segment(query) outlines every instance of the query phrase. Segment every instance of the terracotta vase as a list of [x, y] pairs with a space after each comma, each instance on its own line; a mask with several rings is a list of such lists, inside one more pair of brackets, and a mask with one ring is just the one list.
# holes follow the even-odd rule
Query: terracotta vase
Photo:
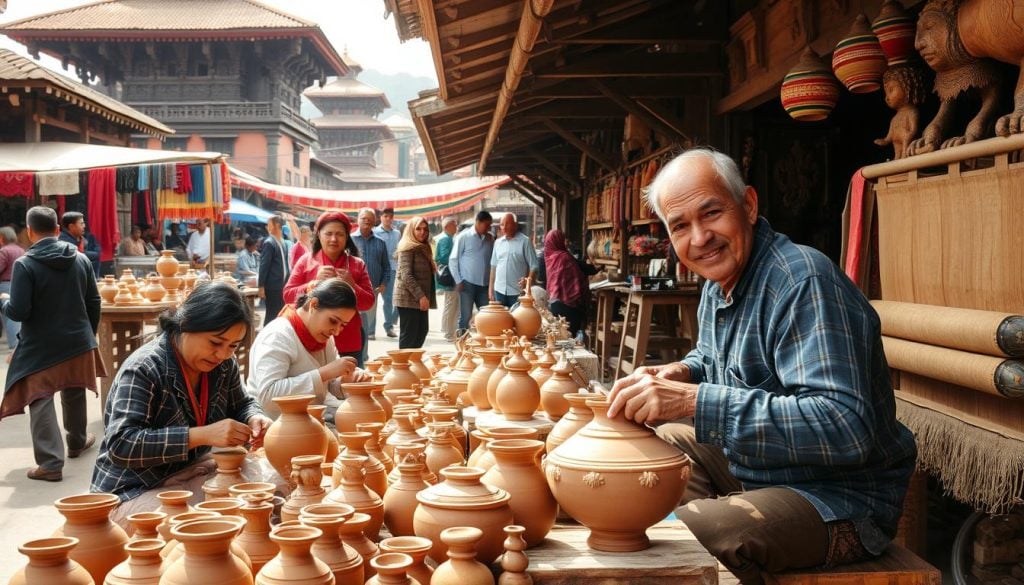
[[486, 564], [480, 562], [477, 548], [484, 541], [485, 533], [476, 527], [461, 526], [444, 529], [439, 536], [446, 546], [448, 559], [439, 565], [434, 572], [434, 576], [431, 585], [494, 585], [494, 579]]
[[162, 301], [166, 295], [166, 291], [159, 281], [159, 276], [153, 274], [152, 276], [148, 276], [146, 280], [147, 284], [141, 289], [141, 293], [146, 299], [152, 303], [157, 303]]
[[264, 494], [272, 498], [277, 488], [275, 484], [267, 482], [243, 482], [229, 487], [229, 495], [233, 497], [238, 497], [245, 501], [247, 495], [255, 495]]
[[593, 412], [585, 403], [590, 398], [594, 398], [595, 394], [570, 393], [562, 395], [569, 405], [569, 411], [557, 423], [546, 438], [546, 451], [549, 453], [582, 428], [593, 419]]
[[462, 452], [453, 444], [451, 436], [451, 428], [455, 425], [449, 423], [428, 423], [430, 429], [429, 442], [426, 448], [426, 464], [428, 469], [435, 474], [439, 474], [440, 470], [452, 465], [461, 465], [465, 462]]
[[371, 564], [377, 574], [366, 582], [366, 585], [421, 585], [420, 582], [408, 576], [407, 572], [413, 563], [412, 557], [402, 553], [387, 553], [370, 560]]
[[451, 427], [449, 429], [452, 442], [460, 451], [464, 459], [467, 452], [467, 446], [468, 436], [465, 430], [457, 420], [460, 410], [458, 407], [432, 407], [425, 409], [425, 413], [436, 423], [450, 423]]
[[280, 553], [263, 567], [256, 576], [255, 585], [326, 585], [335, 583], [335, 579], [330, 568], [311, 554], [311, 548], [316, 540], [322, 536], [322, 532], [316, 527], [300, 526], [282, 526], [272, 531], [270, 537], [280, 548]]
[[536, 440], [506, 439], [491, 441], [488, 446], [496, 461], [495, 465], [486, 472], [480, 481], [508, 492], [511, 498], [509, 504], [512, 510], [515, 523], [525, 527], [526, 531], [524, 536], [529, 548], [541, 543], [555, 523], [557, 511], [557, 505], [538, 462], [538, 456], [543, 452], [544, 443]]
[[280, 547], [270, 539], [270, 518], [274, 508], [271, 497], [261, 494], [251, 494], [246, 497], [246, 504], [238, 511], [247, 522], [242, 531], [234, 540], [234, 544], [246, 552], [251, 561], [253, 574], [258, 573], [264, 565], [278, 554]]
[[373, 388], [371, 392], [371, 397], [384, 411], [385, 421], [390, 419], [393, 413], [393, 404], [386, 394], [384, 394], [384, 382], [375, 378], [374, 381], [375, 386]]
[[486, 443], [481, 445], [482, 451], [475, 462], [475, 466], [485, 470], [486, 471], [493, 467], [496, 461], [494, 455], [490, 452], [489, 447], [490, 442], [495, 440], [512, 439], [520, 439], [539, 440], [539, 429], [523, 427], [496, 427], [494, 428], [484, 428], [480, 429], [489, 439]]
[[504, 527], [505, 536], [504, 547], [505, 551], [501, 559], [501, 565], [503, 572], [499, 577], [497, 585], [533, 585], [533, 580], [526, 572], [529, 565], [529, 560], [525, 552], [527, 545], [523, 537], [524, 527], [516, 525]]
[[9, 585], [93, 585], [94, 581], [90, 574], [82, 565], [70, 558], [70, 553], [80, 544], [79, 539], [72, 537], [52, 537], [29, 541], [19, 546], [18, 551], [29, 558], [27, 565], [16, 571], [9, 581]]
[[425, 363], [432, 374], [436, 376], [438, 372], [442, 370], [444, 366], [444, 355], [436, 353], [428, 356], [429, 361], [425, 362]]
[[481, 357], [482, 363], [475, 368], [468, 380], [468, 391], [474, 406], [479, 410], [488, 410], [492, 408], [487, 392], [488, 381], [500, 362], [507, 352], [501, 349], [482, 349], [476, 349], [476, 354]]
[[383, 372], [381, 372], [382, 362], [375, 360], [370, 360], [365, 362], [364, 361], [364, 366], [367, 371], [372, 375], [375, 382], [379, 382], [383, 381]]
[[241, 448], [228, 448], [211, 452], [211, 457], [215, 460], [217, 467], [216, 475], [203, 484], [203, 492], [207, 498], [220, 498], [229, 496], [229, 488], [233, 485], [246, 482], [241, 473], [242, 464], [248, 452]]
[[164, 542], [159, 539], [142, 539], [131, 541], [124, 546], [129, 558], [111, 569], [105, 578], [104, 585], [159, 585], [160, 579], [167, 566], [160, 554]]
[[175, 258], [173, 250], [163, 250], [160, 257], [155, 264], [156, 271], [163, 277], [174, 277], [178, 273], [179, 261]]
[[512, 357], [505, 359], [505, 368], [509, 372], [499, 382], [496, 386], [495, 393], [499, 409], [508, 421], [530, 421], [540, 404], [540, 391], [535, 380], [529, 376], [530, 363], [523, 357], [521, 346], [515, 345], [512, 351]]
[[330, 569], [338, 585], [362, 585], [364, 581], [363, 560], [355, 549], [341, 542], [339, 528], [353, 515], [354, 510], [351, 506], [339, 504], [315, 504], [304, 508], [300, 516], [301, 524], [321, 530], [322, 534], [312, 545], [311, 552], [313, 556], [326, 564]]
[[101, 583], [109, 570], [127, 558], [124, 546], [128, 539], [127, 533], [119, 526], [110, 520], [110, 513], [121, 501], [115, 494], [101, 493], [90, 493], [59, 498], [54, 505], [65, 518], [65, 522], [52, 536], [57, 537], [71, 537], [79, 539], [80, 543], [69, 552], [70, 558], [84, 567], [97, 583]]
[[878, 39], [872, 31], [866, 17], [861, 13], [856, 18], [845, 38], [839, 41], [833, 52], [832, 67], [837, 79], [852, 93], [869, 93], [881, 89], [883, 75], [888, 66], [886, 56]]
[[553, 376], [552, 368], [556, 362], [549, 350], [545, 350], [538, 359], [534, 360], [534, 367], [529, 374], [537, 383], [539, 388], [543, 389], [543, 385]]
[[510, 495], [503, 490], [484, 484], [480, 480], [485, 471], [478, 468], [449, 467], [440, 471], [443, 481], [418, 493], [417, 498], [420, 504], [414, 514], [414, 528], [417, 536], [428, 538], [435, 543], [428, 556], [436, 562], [442, 562], [445, 557], [445, 546], [440, 540], [440, 534], [444, 529], [459, 526], [470, 526], [480, 528], [485, 536], [479, 548], [479, 559], [488, 565], [501, 553], [502, 527], [513, 523], [513, 516], [509, 505]]
[[473, 430], [470, 434], [471, 438], [470, 442], [471, 446], [475, 442], [475, 447], [468, 457], [466, 465], [469, 467], [479, 467], [478, 461], [486, 450], [486, 445], [491, 439], [484, 431], [478, 428]]
[[117, 285], [118, 289], [113, 301], [116, 306], [126, 306], [132, 304], [133, 300], [132, 296], [127, 284], [120, 280]]
[[786, 112], [795, 120], [811, 122], [825, 120], [836, 106], [840, 96], [840, 85], [828, 64], [817, 55], [812, 48], [806, 47], [797, 64], [784, 77], [780, 93], [781, 103]]
[[559, 421], [569, 410], [569, 404], [564, 395], [572, 393], [578, 393], [580, 389], [578, 383], [574, 381], [570, 374], [573, 367], [563, 359], [551, 369], [552, 375], [540, 389], [542, 408], [553, 422]]
[[351, 547], [358, 552], [363, 561], [363, 571], [366, 578], [373, 576], [375, 572], [369, 561], [379, 553], [379, 547], [365, 535], [366, 528], [371, 521], [371, 517], [367, 514], [356, 512], [348, 520], [339, 527], [339, 534], [343, 543]]
[[180, 542], [184, 549], [184, 554], [168, 566], [160, 580], [160, 585], [189, 585], [195, 583], [197, 575], [202, 575], [201, 582], [222, 585], [252, 585], [253, 581], [251, 570], [236, 556], [230, 552], [230, 546], [233, 538], [241, 532], [244, 522], [234, 519], [222, 518], [188, 522], [172, 527], [171, 536]]
[[433, 377], [428, 367], [422, 362], [422, 357], [426, 350], [422, 349], [408, 349], [409, 355], [410, 370], [417, 376], [422, 383], [427, 384]]
[[202, 511], [213, 512], [223, 516], [240, 516], [239, 510], [245, 503], [239, 498], [229, 497], [223, 498], [211, 498], [199, 503], [194, 506], [195, 511], [199, 512]]
[[343, 465], [342, 476], [340, 485], [325, 496], [324, 503], [348, 504], [358, 512], [367, 514], [372, 518], [365, 530], [366, 536], [372, 540], [377, 540], [380, 529], [383, 523], [383, 503], [380, 497], [365, 485], [363, 470], [366, 457], [342, 454], [338, 459]]
[[371, 435], [364, 446], [367, 453], [378, 460], [389, 474], [394, 467], [394, 462], [384, 451], [382, 447], [380, 433], [385, 424], [375, 422], [373, 423], [357, 423], [357, 432], [367, 432]]
[[501, 407], [497, 400], [497, 389], [498, 385], [509, 373], [505, 366], [508, 354], [506, 353], [492, 372], [487, 385], [487, 399], [493, 411], [500, 414], [502, 413]]
[[408, 350], [390, 350], [388, 353], [392, 360], [390, 369], [384, 377], [385, 388], [390, 389], [411, 389], [413, 384], [420, 383], [421, 378], [410, 369], [409, 359], [410, 355]]
[[[223, 519], [237, 522], [242, 526], [246, 522], [242, 516], [224, 516], [214, 511], [195, 511], [176, 515], [170, 519], [171, 534], [173, 535], [173, 529], [179, 526], [196, 521]], [[167, 542], [160, 554], [169, 564], [182, 556], [185, 551], [181, 543], [172, 537]], [[229, 548], [230, 552], [251, 569], [252, 563], [247, 553], [232, 539]]]
[[396, 423], [397, 428], [387, 439], [384, 450], [393, 457], [395, 446], [403, 443], [414, 442], [422, 437], [416, 432], [414, 416], [413, 412], [416, 408], [401, 407], [396, 410], [392, 420]]
[[103, 302], [109, 304], [114, 303], [116, 295], [118, 294], [118, 290], [117, 282], [113, 276], [105, 276], [103, 279], [98, 289]]
[[356, 432], [356, 424], [368, 422], [386, 423], [385, 410], [371, 396], [374, 389], [383, 389], [382, 385], [375, 382], [341, 384], [342, 389], [348, 397], [338, 408], [335, 415], [335, 425], [339, 432]]
[[[388, 489], [387, 470], [380, 461], [368, 453], [365, 446], [372, 436], [369, 432], [346, 432], [338, 434], [345, 446], [344, 455], [364, 457], [364, 482], [366, 486], [382, 498]], [[343, 466], [340, 459], [335, 459], [333, 473], [340, 485], [343, 472]]]
[[[428, 440], [423, 439], [419, 439], [415, 442], [403, 443], [395, 447], [395, 459], [399, 465], [403, 462], [408, 462], [413, 461], [422, 465], [421, 474], [422, 480], [431, 485], [437, 483], [438, 479], [436, 475], [427, 468], [425, 451]], [[396, 468], [389, 474], [389, 485], [395, 485], [400, 479], [400, 470], [396, 464]]]
[[156, 528], [164, 522], [167, 517], [165, 513], [159, 512], [137, 512], [126, 517], [130, 527], [130, 536], [129, 541], [149, 539], [162, 539]]
[[185, 273], [183, 277], [184, 285], [186, 292], [190, 292], [195, 286], [196, 282], [198, 278], [198, 275], [194, 269], [188, 268]]
[[413, 523], [413, 518], [417, 505], [416, 494], [430, 486], [422, 477], [422, 470], [425, 466], [414, 458], [398, 464], [399, 480], [391, 485], [383, 499], [384, 511], [384, 522], [393, 536], [411, 536], [415, 534]]
[[326, 494], [320, 484], [323, 476], [320, 467], [324, 457], [313, 455], [305, 455], [292, 457], [292, 472], [289, 481], [297, 486], [281, 508], [281, 517], [282, 521], [297, 520], [301, 509], [308, 505], [319, 503], [323, 500]]
[[515, 325], [515, 329], [518, 335], [523, 336], [529, 339], [533, 339], [540, 331], [542, 324], [541, 315], [534, 305], [534, 299], [530, 294], [529, 285], [523, 295], [519, 297], [519, 305], [512, 313]]
[[264, 442], [265, 450], [268, 460], [283, 478], [289, 478], [291, 474], [291, 458], [301, 455], [314, 455], [325, 456], [328, 440], [321, 424], [308, 414], [307, 407], [316, 398], [312, 395], [273, 397], [273, 401], [283, 414], [269, 427]]
[[408, 555], [413, 559], [413, 563], [406, 571], [407, 576], [421, 583], [430, 584], [433, 571], [425, 562], [427, 554], [432, 547], [432, 542], [424, 538], [413, 536], [398, 536], [382, 540], [380, 544], [381, 553], [400, 553]]
[[[659, 438], [648, 428], [624, 419], [621, 415], [611, 420], [607, 415], [608, 401], [604, 398], [593, 398], [585, 403], [594, 411], [594, 419], [548, 455], [545, 471], [548, 483], [558, 503], [568, 514], [591, 530], [587, 545], [592, 549], [613, 552], [641, 551], [649, 546], [646, 529], [662, 519], [678, 505], [690, 474], [690, 460], [686, 455]], [[625, 501], [633, 502], [628, 507], [620, 504]]]
[[161, 277], [161, 283], [166, 292], [164, 299], [165, 302], [177, 304], [182, 300], [179, 293], [183, 281], [181, 278], [172, 276], [173, 277]]
[[379, 361], [382, 365], [381, 366], [380, 372], [385, 375], [390, 371], [392, 362], [392, 357], [388, 355], [380, 356], [375, 359], [375, 361]]
[[327, 438], [327, 448], [324, 457], [324, 462], [333, 462], [340, 450], [339, 443], [336, 433], [328, 427], [323, 417], [327, 407], [326, 405], [311, 405], [307, 407], [307, 413], [322, 425], [324, 433]]
[[495, 301], [491, 301], [488, 305], [479, 310], [473, 320], [477, 330], [484, 336], [495, 336], [502, 335], [505, 330], [512, 329], [515, 325], [515, 321], [511, 312], [503, 305], [499, 302]]

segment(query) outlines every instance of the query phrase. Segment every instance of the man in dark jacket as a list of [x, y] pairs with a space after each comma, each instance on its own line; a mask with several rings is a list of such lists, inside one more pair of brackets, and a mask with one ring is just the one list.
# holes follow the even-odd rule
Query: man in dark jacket
[[98, 244], [97, 246], [93, 237], [91, 244], [89, 240], [86, 236], [86, 224], [82, 213], [73, 211], [67, 211], [61, 217], [60, 224], [61, 230], [58, 239], [67, 242], [72, 245], [80, 252], [84, 253], [93, 265], [95, 275], [98, 276], [99, 254]]
[[289, 276], [288, 250], [282, 238], [284, 221], [280, 215], [273, 215], [268, 218], [267, 226], [268, 236], [264, 240], [261, 250], [258, 277], [259, 296], [265, 300], [265, 315], [264, 326], [276, 318], [284, 306], [283, 291]]
[[3, 401], [0, 405], [0, 418], [23, 412], [26, 404], [30, 411], [30, 428], [37, 467], [26, 474], [32, 480], [61, 481], [64, 461], [64, 449], [52, 396], [61, 391], [64, 424], [67, 435], [68, 457], [75, 458], [95, 443], [95, 437], [86, 431], [87, 416], [85, 388], [96, 389], [96, 375], [106, 375], [98, 358], [96, 334], [100, 318], [100, 299], [90, 260], [73, 245], [58, 239], [57, 213], [47, 207], [38, 206], [30, 209], [26, 217], [31, 247], [15, 262], [10, 295], [0, 293], [0, 313], [22, 323], [19, 345], [14, 352], [8, 372]]

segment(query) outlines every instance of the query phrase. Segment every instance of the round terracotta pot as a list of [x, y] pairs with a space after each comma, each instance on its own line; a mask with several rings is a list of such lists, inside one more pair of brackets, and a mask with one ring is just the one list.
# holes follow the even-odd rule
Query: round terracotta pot
[[325, 456], [328, 440], [321, 424], [308, 414], [307, 407], [316, 398], [312, 395], [298, 395], [294, 396], [274, 397], [273, 401], [282, 412], [281, 416], [269, 427], [264, 442], [265, 450], [268, 460], [283, 478], [289, 478], [291, 474], [291, 458], [301, 455], [314, 455]]
[[462, 526], [445, 529], [440, 535], [441, 540], [446, 545], [448, 559], [438, 566], [431, 581], [431, 585], [493, 585], [494, 581], [493, 577], [487, 566], [478, 560], [477, 547], [484, 541], [485, 533], [478, 528]]
[[245, 504], [240, 498], [230, 497], [224, 498], [211, 498], [199, 503], [194, 506], [195, 511], [200, 512], [202, 511], [213, 512], [223, 516], [240, 516], [239, 510]]
[[326, 494], [321, 485], [323, 474], [320, 469], [324, 457], [313, 455], [292, 457], [292, 472], [289, 481], [297, 486], [281, 508], [281, 517], [282, 521], [297, 520], [301, 509], [306, 506], [319, 503], [323, 500]]
[[[594, 419], [548, 455], [545, 471], [548, 483], [558, 503], [568, 514], [591, 530], [587, 545], [592, 549], [613, 552], [641, 551], [650, 545], [645, 530], [668, 515], [678, 504], [690, 474], [690, 460], [684, 453], [660, 439], [648, 428], [624, 419], [621, 415], [611, 420], [607, 415], [608, 403], [604, 397], [585, 402], [594, 411]], [[630, 506], [620, 505], [628, 500]]]
[[[274, 508], [271, 498], [262, 494], [246, 496], [247, 503], [238, 511], [246, 521], [246, 523], [241, 533], [234, 538], [234, 544], [246, 552], [251, 561], [253, 574], [258, 573], [262, 567], [279, 553], [279, 546], [269, 538], [271, 529], [270, 518]], [[262, 495], [265, 499], [260, 499]]]
[[[195, 511], [180, 514], [170, 518], [170, 528], [172, 532], [175, 527], [188, 523], [202, 520], [221, 519], [239, 522], [240, 526], [246, 521], [240, 516], [224, 516], [214, 511]], [[172, 536], [166, 543], [160, 554], [168, 564], [180, 558], [184, 553], [184, 547]], [[252, 562], [245, 550], [232, 540], [229, 548], [231, 553], [251, 569]]]
[[474, 369], [468, 380], [468, 391], [473, 404], [479, 410], [488, 410], [492, 408], [487, 391], [488, 382], [495, 369], [499, 366], [501, 359], [508, 353], [503, 349], [486, 349], [482, 348], [476, 350], [476, 354], [481, 357], [482, 363]]
[[427, 384], [432, 380], [433, 376], [426, 364], [423, 364], [422, 357], [426, 350], [422, 349], [408, 349], [409, 355], [410, 370], [419, 378], [422, 383]]
[[358, 552], [363, 562], [364, 578], [370, 578], [376, 573], [370, 564], [370, 560], [380, 553], [378, 546], [365, 535], [366, 528], [371, 521], [371, 517], [367, 514], [356, 512], [338, 528], [342, 542]]
[[523, 336], [529, 339], [533, 339], [540, 331], [542, 324], [541, 315], [534, 305], [534, 300], [527, 291], [523, 295], [519, 297], [519, 306], [512, 313], [515, 325], [515, 329], [518, 335]]
[[546, 440], [546, 451], [549, 453], [582, 428], [593, 419], [593, 411], [585, 405], [588, 399], [595, 397], [595, 394], [570, 393], [562, 395], [569, 405], [569, 411], [557, 423], [549, 434]]
[[167, 517], [165, 513], [159, 512], [139, 512], [130, 515], [126, 518], [130, 526], [130, 535], [129, 542], [137, 540], [150, 539], [162, 539], [156, 528], [164, 522]]
[[127, 284], [120, 280], [117, 285], [118, 289], [113, 299], [113, 303], [119, 306], [130, 305], [132, 302], [132, 296]]
[[339, 487], [333, 490], [324, 497], [323, 503], [346, 504], [351, 506], [358, 512], [367, 514], [372, 518], [365, 530], [366, 536], [372, 540], [377, 540], [380, 529], [383, 523], [383, 503], [380, 497], [373, 491], [366, 487], [364, 480], [363, 468], [367, 457], [342, 454], [338, 459], [343, 465], [341, 481]]
[[452, 423], [449, 429], [452, 441], [464, 456], [467, 454], [467, 443], [468, 437], [466, 432], [457, 419], [461, 409], [457, 407], [430, 407], [423, 410], [435, 423]]
[[161, 302], [164, 298], [166, 294], [166, 291], [159, 281], [159, 276], [154, 275], [147, 277], [146, 286], [141, 291], [142, 295], [149, 301], [153, 303]]
[[377, 575], [367, 581], [365, 585], [420, 585], [420, 582], [408, 576], [407, 571], [411, 568], [413, 561], [411, 556], [401, 553], [386, 553], [373, 558], [370, 562]]
[[105, 276], [101, 282], [98, 288], [101, 298], [104, 303], [110, 304], [115, 302], [115, 298], [118, 293], [118, 289], [117, 282], [113, 276]]
[[448, 422], [446, 423], [429, 423], [430, 432], [429, 437], [429, 442], [426, 448], [426, 464], [428, 469], [436, 475], [443, 469], [451, 465], [461, 465], [465, 462], [462, 453], [452, 442], [451, 429], [455, 424]]
[[184, 285], [186, 292], [190, 292], [195, 286], [196, 282], [198, 279], [198, 275], [194, 269], [188, 268], [185, 273], [183, 277]]
[[94, 581], [88, 571], [80, 564], [70, 558], [70, 553], [80, 544], [79, 539], [72, 537], [52, 537], [29, 541], [19, 546], [18, 551], [29, 558], [27, 565], [16, 571], [9, 581], [9, 585], [93, 585]]
[[[438, 477], [426, 467], [426, 456], [425, 452], [428, 440], [420, 438], [413, 442], [409, 442], [400, 444], [395, 447], [395, 461], [399, 463], [412, 461], [422, 465], [421, 474], [422, 480], [431, 485], [437, 483]], [[400, 473], [398, 465], [388, 476], [389, 485], [393, 485], [399, 481], [400, 477]]]
[[389, 474], [395, 465], [393, 461], [383, 450], [380, 434], [385, 424], [375, 422], [373, 423], [357, 423], [357, 432], [367, 432], [371, 435], [364, 446], [367, 453], [378, 460]]
[[553, 373], [552, 371], [553, 363], [548, 363], [541, 358], [534, 361], [535, 367], [531, 370], [530, 375], [537, 383], [539, 388], [543, 389], [543, 385], [552, 377]]
[[348, 397], [338, 408], [335, 414], [335, 425], [339, 432], [356, 432], [357, 423], [375, 422], [386, 423], [385, 409], [374, 400], [371, 394], [375, 390], [382, 390], [384, 385], [374, 382], [341, 384], [342, 389]]
[[398, 481], [392, 484], [383, 498], [384, 512], [384, 522], [393, 536], [411, 536], [415, 534], [413, 518], [417, 505], [416, 494], [430, 486], [422, 477], [423, 464], [414, 459], [400, 463], [398, 467], [399, 475]]
[[211, 457], [215, 460], [217, 467], [216, 475], [203, 484], [203, 492], [207, 498], [221, 498], [229, 496], [229, 488], [233, 485], [246, 482], [241, 473], [242, 464], [247, 454], [243, 448], [228, 448], [211, 452]]
[[272, 531], [270, 537], [280, 548], [280, 554], [265, 565], [256, 576], [255, 585], [326, 585], [334, 583], [335, 579], [329, 566], [311, 555], [311, 548], [316, 540], [322, 536], [322, 530], [307, 526], [289, 526], [278, 528]]
[[552, 375], [540, 389], [542, 408], [553, 422], [559, 421], [569, 410], [569, 404], [563, 395], [571, 393], [578, 393], [580, 389], [578, 384], [573, 380], [570, 374], [572, 367], [566, 361], [561, 361], [551, 369]]
[[485, 472], [479, 468], [449, 467], [440, 471], [444, 481], [417, 493], [419, 505], [414, 514], [414, 528], [416, 535], [430, 539], [435, 544], [428, 556], [437, 563], [445, 559], [445, 545], [439, 540], [443, 529], [460, 526], [470, 526], [480, 528], [485, 536], [479, 547], [479, 559], [489, 565], [502, 551], [502, 527], [513, 523], [512, 511], [508, 504], [510, 497], [506, 491], [484, 484], [480, 480]]
[[432, 547], [432, 542], [424, 538], [413, 536], [397, 536], [382, 540], [380, 544], [381, 553], [400, 553], [408, 555], [413, 559], [413, 563], [406, 571], [407, 576], [421, 583], [430, 584], [433, 571], [425, 562], [427, 554]]
[[509, 373], [505, 366], [508, 354], [506, 353], [492, 372], [487, 385], [487, 399], [492, 410], [496, 413], [503, 413], [497, 400], [497, 389], [498, 385]]
[[184, 548], [184, 554], [168, 566], [160, 580], [160, 585], [189, 585], [197, 582], [212, 583], [219, 585], [251, 585], [253, 581], [251, 570], [237, 557], [230, 552], [230, 545], [234, 537], [240, 533], [244, 522], [233, 519], [218, 519], [198, 520], [174, 526], [171, 530], [172, 537], [180, 542]]
[[540, 544], [554, 525], [557, 512], [557, 505], [537, 460], [544, 448], [544, 443], [536, 440], [506, 439], [491, 441], [488, 446], [490, 453], [495, 457], [496, 463], [486, 472], [480, 481], [508, 492], [511, 498], [509, 504], [513, 513], [515, 524], [524, 526], [526, 530], [524, 537], [529, 548]]
[[[379, 496], [383, 497], [388, 488], [387, 471], [383, 464], [375, 457], [369, 454], [365, 446], [370, 440], [372, 436], [370, 432], [346, 432], [338, 434], [345, 446], [344, 454], [364, 458], [364, 484]], [[340, 485], [343, 469], [342, 461], [336, 459], [334, 463], [333, 474]]]
[[179, 514], [192, 511], [192, 507], [188, 503], [193, 496], [193, 492], [186, 490], [167, 490], [169, 491], [160, 492], [157, 497], [161, 504], [157, 511], [167, 514], [164, 522], [157, 527], [158, 532], [162, 538], [166, 541], [170, 540], [170, 519]]
[[504, 528], [506, 538], [503, 545], [505, 551], [500, 561], [503, 572], [499, 579], [502, 585], [525, 585], [532, 584], [532, 579], [525, 572], [529, 565], [529, 560], [525, 552], [527, 544], [523, 536], [526, 529], [522, 526], [516, 525], [511, 525]]
[[339, 443], [336, 433], [328, 427], [323, 417], [327, 407], [326, 405], [311, 405], [307, 407], [307, 413], [322, 425], [324, 433], [327, 438], [327, 447], [324, 458], [324, 462], [333, 462], [340, 450]]
[[79, 544], [70, 550], [69, 557], [86, 569], [97, 583], [101, 583], [109, 570], [127, 558], [124, 546], [128, 539], [127, 533], [119, 526], [110, 520], [110, 512], [121, 502], [116, 495], [105, 493], [92, 493], [64, 497], [57, 500], [54, 505], [65, 518], [65, 522], [52, 536], [57, 537], [71, 537], [79, 539]]
[[496, 461], [494, 455], [489, 450], [489, 443], [494, 440], [511, 439], [520, 439], [539, 440], [539, 430], [533, 428], [523, 427], [496, 427], [492, 428], [479, 428], [488, 438], [487, 442], [481, 444], [482, 451], [476, 460], [475, 466], [485, 470], [486, 471], [493, 467]]
[[484, 336], [498, 336], [503, 334], [505, 330], [514, 328], [515, 322], [513, 316], [506, 307], [499, 302], [495, 301], [491, 301], [488, 305], [479, 310], [473, 320], [478, 332]]
[[514, 421], [531, 420], [540, 403], [540, 391], [535, 380], [529, 374], [530, 364], [523, 356], [521, 346], [515, 345], [511, 356], [505, 360], [505, 368], [509, 373], [497, 382], [495, 389], [498, 409], [502, 412], [507, 420]]
[[160, 579], [166, 567], [160, 552], [165, 542], [159, 539], [142, 539], [131, 541], [124, 546], [129, 558], [111, 569], [105, 578], [104, 585], [159, 585]]
[[421, 378], [410, 369], [409, 359], [410, 357], [409, 350], [391, 350], [387, 352], [391, 359], [391, 367], [384, 377], [385, 389], [411, 389], [413, 384], [420, 383]]
[[342, 585], [362, 585], [364, 581], [363, 560], [355, 549], [341, 542], [339, 528], [353, 515], [354, 510], [351, 506], [339, 504], [316, 504], [304, 507], [299, 517], [302, 524], [322, 530], [322, 536], [313, 543], [311, 550], [313, 556], [326, 564], [330, 569], [335, 578], [335, 583]]
[[163, 277], [173, 277], [177, 274], [179, 266], [179, 261], [175, 258], [173, 250], [163, 250], [160, 257], [155, 264], [156, 271]]

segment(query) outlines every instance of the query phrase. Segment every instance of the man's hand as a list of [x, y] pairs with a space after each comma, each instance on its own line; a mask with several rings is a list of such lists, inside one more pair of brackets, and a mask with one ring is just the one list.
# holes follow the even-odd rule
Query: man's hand
[[258, 290], [258, 296], [261, 300], [262, 299], [266, 298], [265, 289], [264, 287], [259, 287]]
[[352, 383], [373, 382], [373, 376], [368, 371], [356, 368], [349, 377], [350, 378], [341, 380], [346, 383]]
[[496, 301], [495, 293], [493, 288], [489, 288], [488, 291], [488, 299], [491, 301]]
[[189, 438], [189, 447], [192, 448], [200, 446], [229, 447], [241, 446], [249, 442], [252, 432], [250, 426], [232, 419], [226, 418], [211, 424], [190, 429]]
[[462, 282], [458, 282], [455, 286], [455, 291], [460, 293], [463, 291], [464, 287], [464, 283]]
[[672, 363], [654, 366], [644, 366], [635, 370], [633, 374], [650, 374], [659, 378], [680, 382], [690, 382], [690, 372], [688, 367], [681, 362], [670, 362]]
[[380, 284], [375, 290], [377, 294], [383, 294], [386, 290], [386, 285], [384, 284]]
[[261, 447], [266, 433], [272, 423], [271, 419], [261, 414], [251, 416], [248, 423], [251, 432], [250, 441], [253, 449]]
[[669, 380], [658, 376], [642, 368], [632, 374], [615, 382], [609, 396], [608, 417], [614, 417], [621, 411], [626, 418], [641, 424], [650, 424], [672, 420], [693, 415], [696, 406], [697, 386], [689, 383]]
[[430, 303], [428, 297], [421, 297], [419, 300], [419, 307], [421, 311], [429, 311], [430, 307]]
[[336, 276], [336, 269], [332, 266], [321, 266], [318, 270], [315, 279], [319, 281], [325, 280]]

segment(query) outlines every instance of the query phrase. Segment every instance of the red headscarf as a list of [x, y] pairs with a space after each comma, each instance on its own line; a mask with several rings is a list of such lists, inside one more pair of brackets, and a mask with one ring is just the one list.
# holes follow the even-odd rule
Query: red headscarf
[[582, 282], [584, 277], [581, 270], [575, 260], [568, 251], [564, 233], [557, 228], [549, 231], [546, 235], [544, 241], [544, 258], [546, 266], [547, 289], [550, 299], [560, 301], [571, 307], [577, 307], [581, 305], [583, 291]]
[[[327, 264], [333, 265], [323, 252], [323, 247], [319, 240], [319, 231], [327, 224], [333, 222], [338, 222], [342, 224], [348, 237], [351, 238], [352, 228], [351, 220], [345, 213], [337, 211], [329, 211], [321, 214], [314, 224], [313, 235], [314, 240], [311, 247], [311, 251], [315, 250], [320, 254]], [[346, 246], [342, 251], [342, 257], [348, 254], [348, 242], [346, 242]]]

